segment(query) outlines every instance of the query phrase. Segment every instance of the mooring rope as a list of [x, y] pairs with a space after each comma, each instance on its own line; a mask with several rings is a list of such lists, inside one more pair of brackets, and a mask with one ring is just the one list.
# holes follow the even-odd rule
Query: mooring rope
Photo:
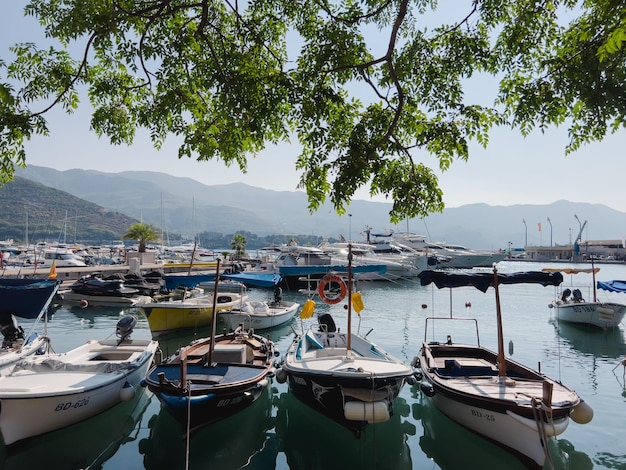
[[[535, 397], [531, 397], [531, 404], [533, 412], [534, 419], [537, 425], [537, 429], [540, 436], [540, 440], [545, 457], [550, 469], [551, 468], [554, 469], [554, 467], [549, 450], [548, 445], [548, 439], [545, 428], [545, 425], [542, 414], [543, 410], [542, 406], [543, 404], [541, 400]], [[549, 418], [546, 413], [546, 419], [550, 419]]]

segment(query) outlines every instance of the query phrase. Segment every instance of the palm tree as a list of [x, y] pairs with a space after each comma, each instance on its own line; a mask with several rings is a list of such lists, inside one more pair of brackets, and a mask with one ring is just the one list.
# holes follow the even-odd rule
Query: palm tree
[[241, 234], [235, 234], [231, 242], [231, 248], [235, 251], [234, 255], [236, 259], [239, 259], [246, 254], [245, 246], [247, 243], [246, 237]]
[[122, 237], [124, 239], [135, 240], [139, 242], [139, 252], [143, 254], [146, 250], [146, 246], [147, 242], [159, 239], [157, 232], [155, 228], [149, 224], [141, 222], [141, 223], [134, 223]]

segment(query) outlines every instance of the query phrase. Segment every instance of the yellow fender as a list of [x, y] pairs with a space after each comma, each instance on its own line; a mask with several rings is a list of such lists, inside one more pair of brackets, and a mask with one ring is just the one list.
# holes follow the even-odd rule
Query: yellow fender
[[300, 318], [304, 319], [308, 319], [312, 316], [314, 311], [315, 303], [312, 299], [308, 299], [304, 304], [301, 310], [300, 317]]
[[365, 308], [362, 298], [361, 292], [355, 292], [351, 297], [352, 302], [352, 306], [355, 312], [358, 314]]

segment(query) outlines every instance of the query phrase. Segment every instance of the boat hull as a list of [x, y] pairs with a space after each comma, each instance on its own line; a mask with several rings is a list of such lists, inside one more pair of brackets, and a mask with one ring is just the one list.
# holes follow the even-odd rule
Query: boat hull
[[[43, 356], [20, 362], [9, 376], [0, 377], [0, 430], [6, 446], [24, 439], [66, 427], [85, 420], [111, 408], [122, 401], [133, 398], [152, 361], [159, 344], [154, 341], [138, 341], [134, 340], [123, 344], [124, 349], [98, 342], [94, 342], [61, 355]], [[107, 366], [114, 366], [113, 371], [107, 372]], [[93, 346], [103, 346], [95, 350]], [[85, 353], [82, 360], [80, 353]], [[112, 359], [105, 359], [108, 354]]]
[[[406, 377], [393, 377], [375, 380], [340, 378], [313, 374], [302, 374], [290, 372], [288, 376], [289, 389], [298, 400], [353, 432], [356, 437], [360, 437], [363, 430], [369, 423], [383, 422], [388, 420], [393, 414], [393, 404], [403, 386]], [[371, 401], [350, 396], [349, 390], [357, 390], [361, 392], [361, 397], [370, 394]], [[357, 419], [352, 418], [357, 415]]]
[[[164, 372], [167, 378], [180, 378], [180, 367], [156, 367], [149, 375], [150, 381], [148, 387], [158, 398], [165, 408], [181, 425], [186, 430], [192, 432], [202, 427], [216, 422], [235, 414], [255, 402], [269, 385], [269, 378], [266, 378], [267, 373], [262, 370], [256, 370], [254, 375], [244, 384], [236, 385], [220, 388], [216, 387], [205, 393], [195, 392], [196, 394], [189, 396], [176, 390], [168, 391], [157, 385], [159, 373]], [[195, 377], [215, 375], [224, 373], [223, 368], [208, 368], [201, 365], [188, 367], [188, 373]], [[246, 375], [246, 371], [240, 368], [239, 372]], [[233, 367], [232, 373], [236, 372]]]
[[291, 320], [295, 315], [300, 305], [294, 302], [282, 302], [278, 304], [264, 304], [265, 308], [257, 309], [253, 307], [248, 310], [243, 310], [235, 309], [220, 313], [220, 317], [230, 330], [234, 330], [241, 324], [247, 329], [253, 328], [255, 330], [269, 329], [283, 324]]
[[[155, 302], [138, 302], [135, 306], [146, 316], [153, 338], [176, 331], [211, 326], [213, 318], [213, 304], [212, 297], [193, 297], [185, 300], [174, 300]], [[227, 311], [241, 304], [246, 298], [236, 294], [218, 294], [215, 310], [218, 312]]]
[[413, 369], [389, 355], [376, 345], [357, 335], [352, 334], [352, 347], [349, 352], [346, 347], [346, 334], [313, 332], [309, 330], [306, 334], [296, 338], [287, 352], [282, 368], [277, 373], [277, 379], [281, 381], [281, 375], [285, 373], [291, 391], [300, 401], [353, 432], [356, 437], [360, 437], [363, 430], [368, 424], [387, 421], [393, 414], [393, 404], [405, 382], [411, 381], [414, 373]]
[[138, 296], [101, 295], [92, 295], [70, 291], [59, 293], [62, 297], [63, 302], [76, 305], [85, 305], [85, 301], [87, 306], [109, 306], [134, 307], [136, 303], [152, 301], [150, 297], [138, 295]]
[[626, 305], [616, 303], [586, 302], [564, 302], [557, 301], [552, 304], [556, 311], [556, 320], [571, 323], [585, 324], [604, 329], [613, 328], [618, 327], [626, 314]]
[[[507, 360], [507, 377], [499, 378], [496, 363], [496, 354], [483, 348], [473, 346], [432, 344], [422, 346], [420, 361], [423, 378], [421, 390], [443, 414], [459, 424], [508, 450], [529, 467], [541, 468], [545, 461], [545, 439], [560, 435], [568, 426], [570, 413], [580, 402], [579, 397], [568, 388], [520, 364]], [[552, 388], [551, 399], [552, 419], [547, 419], [542, 409], [544, 386], [547, 382]]]

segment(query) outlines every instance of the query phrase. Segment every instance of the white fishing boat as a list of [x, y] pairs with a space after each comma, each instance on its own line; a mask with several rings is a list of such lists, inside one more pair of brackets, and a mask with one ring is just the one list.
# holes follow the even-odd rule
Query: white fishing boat
[[286, 301], [282, 299], [282, 288], [276, 288], [274, 292], [274, 297], [273, 301], [247, 301], [243, 302], [229, 310], [220, 312], [219, 317], [227, 326], [231, 331], [241, 327], [248, 329], [261, 330], [275, 327], [283, 324], [291, 320], [296, 314], [300, 306], [298, 302]]
[[84, 260], [69, 248], [52, 248], [43, 250], [39, 256], [44, 268], [49, 268], [54, 265], [57, 267], [86, 267], [87, 265]]
[[583, 273], [592, 274], [593, 300], [585, 300], [580, 288], [562, 288], [555, 299], [549, 304], [549, 308], [554, 309], [556, 320], [560, 322], [575, 323], [606, 329], [618, 327], [626, 314], [626, 305], [621, 303], [608, 300], [600, 301], [597, 296], [597, 289], [617, 293], [626, 293], [626, 281], [614, 280], [603, 282], [599, 281], [596, 283], [595, 275], [600, 268], [594, 268], [576, 269], [544, 268], [544, 271], [561, 272], [568, 274], [576, 274]]
[[[499, 284], [534, 283], [545, 285], [559, 285], [562, 281], [561, 273], [530, 272], [507, 274], [498, 274], [495, 268], [493, 273], [456, 273], [436, 271], [425, 271], [419, 275], [422, 285], [433, 283], [439, 288], [473, 286], [484, 292], [490, 287], [494, 287], [496, 296], [496, 317], [498, 337], [498, 351], [494, 352], [482, 347], [478, 339], [478, 325], [475, 319], [448, 317], [432, 317], [427, 319], [424, 340], [419, 356], [415, 360], [415, 364], [419, 363], [423, 377], [420, 386], [422, 393], [431, 400], [438, 409], [455, 422], [501, 446], [517, 457], [529, 468], [542, 468], [548, 457], [548, 440], [563, 433], [568, 426], [570, 417], [575, 421], [583, 424], [591, 420], [593, 413], [591, 409], [575, 392], [558, 381], [506, 357], [504, 351], [499, 290]], [[438, 321], [437, 331], [441, 331], [440, 323], [444, 320], [474, 322], [477, 336], [477, 345], [455, 343], [449, 334], [443, 341], [426, 342], [426, 335], [433, 332], [432, 322]]]
[[6, 445], [11, 445], [24, 439], [39, 435], [83, 421], [113, 407], [120, 402], [133, 399], [141, 381], [145, 376], [158, 347], [157, 341], [129, 339], [136, 319], [131, 316], [124, 316], [118, 323], [116, 329], [118, 339], [92, 340], [70, 351], [64, 353], [33, 356], [18, 361], [11, 373], [0, 378], [0, 431]]
[[[318, 324], [296, 335], [285, 356], [282, 366], [276, 373], [276, 379], [280, 382], [288, 381], [290, 392], [302, 402], [352, 431], [356, 437], [360, 437], [363, 429], [369, 424], [387, 421], [393, 414], [394, 402], [405, 383], [414, 381], [414, 369], [392, 356], [379, 346], [357, 332], [352, 332], [351, 313], [353, 308], [359, 313], [364, 307], [359, 292], [352, 294], [352, 284], [349, 255], [347, 297], [348, 323], [346, 332], [340, 332], [330, 314], [321, 315], [318, 319]], [[312, 316], [314, 305], [312, 299], [303, 305], [301, 317], [306, 318]], [[322, 297], [336, 303], [334, 298]]]

